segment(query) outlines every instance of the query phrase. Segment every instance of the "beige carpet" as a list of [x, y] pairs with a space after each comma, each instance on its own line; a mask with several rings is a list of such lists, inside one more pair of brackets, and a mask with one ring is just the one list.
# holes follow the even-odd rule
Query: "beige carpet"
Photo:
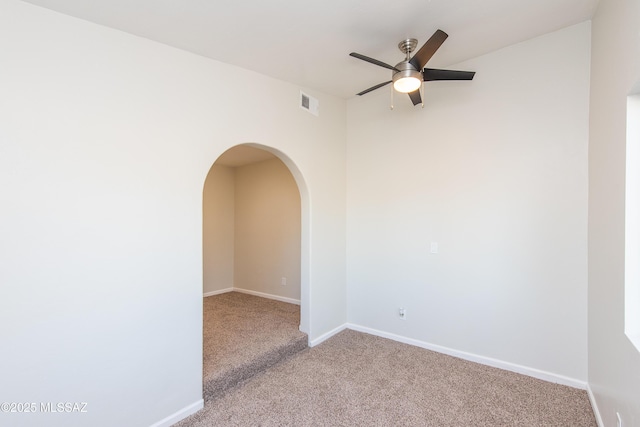
[[289, 356], [307, 348], [308, 336], [299, 331], [300, 312], [299, 306], [236, 292], [232, 292], [204, 298], [203, 309], [203, 393], [206, 400], [222, 395], [225, 390], [279, 362]]
[[178, 427], [231, 426], [526, 426], [597, 426], [586, 392], [463, 360], [358, 332], [346, 330], [320, 345], [297, 354], [227, 391], [225, 395], [207, 402], [204, 409], [179, 423]]

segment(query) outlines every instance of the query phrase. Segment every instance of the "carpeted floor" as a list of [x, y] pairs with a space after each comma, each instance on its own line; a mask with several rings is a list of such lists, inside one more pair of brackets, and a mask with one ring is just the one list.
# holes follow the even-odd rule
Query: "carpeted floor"
[[223, 394], [225, 390], [279, 362], [289, 356], [307, 348], [308, 336], [299, 331], [300, 312], [299, 306], [236, 292], [232, 292], [204, 298], [203, 305], [203, 389], [205, 401]]
[[359, 332], [346, 330], [315, 347], [298, 353], [228, 390], [224, 395], [206, 402], [204, 409], [179, 423], [177, 427], [234, 426], [528, 426], [597, 426], [586, 392], [463, 360]]

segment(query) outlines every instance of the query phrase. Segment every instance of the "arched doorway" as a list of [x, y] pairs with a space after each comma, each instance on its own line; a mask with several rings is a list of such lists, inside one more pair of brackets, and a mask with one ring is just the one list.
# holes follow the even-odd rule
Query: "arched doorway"
[[[307, 347], [308, 287], [308, 207], [308, 197], [298, 170], [288, 158], [278, 151], [257, 145], [239, 145], [231, 148], [221, 155], [211, 167], [203, 187], [203, 331], [203, 396], [208, 400], [219, 396], [229, 388]], [[292, 174], [292, 164], [298, 176]]]
[[[274, 243], [278, 243], [280, 251], [271, 250], [272, 260], [270, 271], [261, 273], [266, 283], [262, 290], [255, 291], [271, 295], [281, 296], [283, 301], [298, 300], [300, 305], [300, 331], [309, 333], [309, 207], [308, 192], [301, 172], [292, 160], [279, 150], [259, 144], [249, 143], [234, 146], [227, 150], [214, 162], [205, 182], [203, 193], [203, 261], [204, 293], [222, 291], [235, 287], [236, 275], [236, 250], [253, 246], [244, 239], [236, 243], [235, 213], [222, 206], [236, 196], [234, 191], [231, 195], [230, 185], [235, 185], [235, 177], [239, 168], [246, 169], [241, 175], [251, 182], [256, 182], [256, 175], [250, 169], [260, 169], [250, 165], [273, 162], [263, 169], [269, 170], [275, 180], [286, 186], [287, 174], [295, 185], [299, 199], [297, 204], [298, 232], [295, 236], [289, 231], [287, 236], [272, 236]], [[264, 227], [274, 226], [267, 218], [262, 218], [255, 211], [239, 219], [260, 228], [260, 221]], [[218, 182], [216, 200], [205, 200], [205, 193], [213, 175]], [[272, 230], [267, 230], [260, 237], [263, 254], [269, 247], [269, 236]], [[223, 220], [216, 224], [209, 222], [205, 211], [208, 207], [214, 209], [213, 214]], [[213, 230], [224, 244], [209, 245], [207, 234]], [[246, 277], [241, 278], [243, 285], [255, 283], [260, 280], [260, 276]], [[282, 202], [288, 203], [289, 196], [275, 192], [271, 195]], [[253, 203], [248, 210], [260, 209], [259, 203]], [[287, 222], [287, 218], [279, 218], [284, 228]], [[277, 216], [279, 209], [273, 209], [270, 214]], [[251, 201], [251, 192], [247, 191], [245, 195]], [[256, 256], [255, 252], [248, 254], [247, 259]], [[286, 173], [277, 172], [286, 168]], [[292, 259], [297, 264], [294, 269]], [[216, 164], [224, 167], [216, 168]], [[260, 262], [270, 262], [264, 259]], [[296, 250], [292, 250], [292, 243]], [[229, 168], [235, 169], [232, 173]]]
[[271, 154], [281, 160], [286, 165], [294, 179], [297, 186], [300, 197], [300, 331], [309, 334], [311, 314], [309, 269], [310, 261], [310, 207], [309, 194], [306, 182], [302, 173], [298, 167], [291, 158], [278, 149], [261, 144], [251, 143], [245, 143], [229, 147], [223, 154], [229, 152], [233, 149], [239, 156], [240, 160], [249, 156], [246, 152], [243, 154], [239, 152], [245, 148], [250, 148], [255, 149], [254, 154], [265, 152]]

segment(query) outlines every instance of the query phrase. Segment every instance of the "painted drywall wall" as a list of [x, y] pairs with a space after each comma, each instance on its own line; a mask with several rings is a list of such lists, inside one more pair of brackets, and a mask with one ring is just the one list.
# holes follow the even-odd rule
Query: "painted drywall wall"
[[282, 298], [286, 300], [300, 301], [301, 253], [301, 209], [300, 194], [296, 181], [286, 165], [278, 158], [233, 168], [215, 163], [207, 176], [203, 193], [203, 294], [234, 288]]
[[[566, 378], [569, 383], [583, 384], [586, 380], [587, 234], [587, 161], [590, 23], [583, 23], [458, 64], [454, 68], [478, 72], [473, 82], [442, 82], [426, 84], [424, 108], [414, 108], [406, 97], [395, 96], [395, 110], [389, 110], [389, 91], [381, 90], [348, 101], [347, 195], [348, 317], [352, 324]], [[406, 321], [398, 318], [399, 307], [406, 309]], [[437, 245], [437, 253], [431, 253], [431, 242]]]
[[619, 411], [624, 427], [640, 425], [640, 355], [624, 333], [625, 186], [626, 103], [633, 86], [640, 81], [640, 3], [636, 1], [623, 1], [601, 0], [592, 24], [589, 172], [589, 321], [588, 374], [589, 384], [604, 426], [616, 426], [616, 413]]
[[[235, 242], [234, 287], [295, 300], [300, 300], [300, 240], [301, 218], [300, 195], [295, 181], [286, 166], [278, 158], [236, 168], [235, 199]], [[286, 285], [281, 284], [284, 277]]]
[[312, 339], [346, 322], [345, 259], [345, 170], [346, 102], [304, 87], [321, 102], [319, 118], [299, 108], [299, 87], [18, 1], [0, 1], [0, 201], [0, 281], [3, 290], [0, 300], [0, 379], [0, 402], [88, 402], [87, 414], [0, 414], [1, 425], [96, 426], [148, 426], [200, 402], [202, 395], [202, 203], [205, 178], [216, 158], [231, 146], [248, 142], [266, 145], [283, 158], [302, 187], [303, 282], [302, 303], [309, 308], [301, 323]]
[[235, 223], [235, 168], [214, 164], [209, 172], [205, 181], [203, 193], [203, 293], [214, 292], [234, 287], [234, 247], [235, 235], [234, 231]]

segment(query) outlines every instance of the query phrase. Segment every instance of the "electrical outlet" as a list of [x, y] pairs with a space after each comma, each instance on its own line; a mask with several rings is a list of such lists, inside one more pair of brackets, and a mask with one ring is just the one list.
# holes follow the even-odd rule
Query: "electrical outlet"
[[398, 313], [400, 319], [405, 320], [406, 320], [406, 310], [403, 308], [399, 308]]
[[282, 286], [286, 286], [287, 285], [287, 281], [286, 277], [282, 277], [281, 280], [281, 284]]

